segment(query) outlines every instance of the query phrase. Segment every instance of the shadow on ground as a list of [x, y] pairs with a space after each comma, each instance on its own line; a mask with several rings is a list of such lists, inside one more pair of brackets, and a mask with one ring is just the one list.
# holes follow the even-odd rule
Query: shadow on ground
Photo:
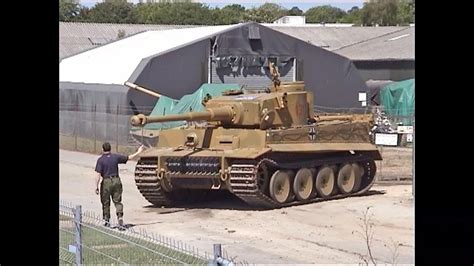
[[[151, 212], [156, 212], [160, 214], [168, 214], [180, 212], [192, 209], [209, 209], [242, 210], [248, 211], [249, 210], [264, 211], [270, 209], [261, 208], [250, 206], [239, 198], [227, 191], [210, 191], [210, 192], [191, 202], [174, 202], [173, 205], [165, 207], [152, 205], [144, 206]], [[386, 193], [385, 190], [371, 190], [361, 195], [355, 196], [352, 197], [362, 197], [378, 195], [382, 195]], [[322, 202], [314, 202], [310, 203], [302, 203], [296, 205], [313, 204], [322, 204]], [[276, 209], [287, 208], [292, 206], [286, 206], [284, 207], [273, 208]], [[333, 201], [339, 199], [329, 199], [328, 201]]]

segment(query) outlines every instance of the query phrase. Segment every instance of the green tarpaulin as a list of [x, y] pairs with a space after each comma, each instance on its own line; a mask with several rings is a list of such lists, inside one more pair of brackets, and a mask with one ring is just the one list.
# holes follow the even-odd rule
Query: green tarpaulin
[[385, 111], [387, 115], [400, 118], [400, 121], [402, 121], [403, 125], [412, 125], [412, 118], [414, 115], [415, 91], [414, 84], [414, 79], [410, 79], [404, 81], [392, 83], [384, 87], [380, 91], [380, 99]]
[[[236, 84], [203, 84], [195, 93], [183, 96], [179, 101], [165, 96], [160, 97], [157, 103], [149, 116], [161, 116], [169, 114], [179, 114], [189, 112], [200, 112], [205, 109], [202, 102], [208, 93], [212, 97], [221, 96], [223, 91], [230, 90], [236, 90], [240, 89], [240, 85]], [[144, 128], [152, 130], [164, 129], [178, 127], [184, 125], [186, 121], [178, 121], [176, 122], [152, 123], [145, 126]], [[141, 128], [132, 128], [132, 130], [137, 130]]]

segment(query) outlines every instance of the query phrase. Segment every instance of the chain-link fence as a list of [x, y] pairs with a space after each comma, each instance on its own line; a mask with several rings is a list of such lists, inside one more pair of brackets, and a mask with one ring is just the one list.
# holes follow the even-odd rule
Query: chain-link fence
[[[130, 134], [131, 126], [129, 120], [132, 114], [136, 112], [137, 106], [126, 106], [120, 105], [113, 107], [95, 104], [89, 105], [84, 104], [79, 106], [73, 106], [64, 103], [60, 105], [60, 128], [59, 132], [60, 148], [91, 153], [97, 153], [101, 151], [101, 146], [103, 142], [109, 142], [115, 152], [126, 153], [134, 152], [139, 144]], [[150, 107], [139, 106], [140, 110], [144, 110], [149, 113], [154, 108]]]
[[413, 167], [412, 162], [413, 156], [413, 152], [412, 148], [400, 147], [395, 147], [377, 146], [380, 152], [383, 160], [381, 161], [376, 161], [377, 170], [376, 175], [376, 182], [390, 181], [393, 182], [411, 182], [413, 178]]
[[113, 223], [108, 227], [104, 226], [100, 216], [88, 211], [82, 211], [81, 206], [75, 206], [69, 203], [60, 202], [59, 207], [59, 254], [60, 264], [82, 264], [86, 265], [95, 264], [160, 264], [173, 265], [182, 264], [205, 265], [234, 265], [232, 261], [228, 259], [228, 254], [218, 245], [214, 245], [214, 254], [209, 254], [183, 242], [159, 235], [147, 233], [143, 230], [136, 231], [132, 228], [121, 227]]
[[[415, 115], [395, 115], [392, 113], [397, 113], [396, 110], [389, 110], [383, 106], [378, 106], [373, 108], [375, 126], [372, 131], [374, 142], [377, 146], [382, 156], [383, 160], [377, 162], [377, 170], [376, 181], [382, 181], [412, 182], [413, 177], [414, 136]], [[414, 113], [413, 110], [403, 110], [407, 113]]]

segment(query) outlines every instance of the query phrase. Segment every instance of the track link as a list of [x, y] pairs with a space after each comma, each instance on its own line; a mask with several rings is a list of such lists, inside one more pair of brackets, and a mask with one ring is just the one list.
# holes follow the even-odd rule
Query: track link
[[147, 158], [145, 157], [140, 159], [137, 163], [135, 170], [135, 180], [137, 187], [144, 198], [154, 205], [160, 206], [171, 205], [171, 200], [169, 196], [162, 188], [159, 179], [157, 175], [157, 158]]
[[[330, 161], [322, 161], [304, 162], [296, 164], [280, 164], [271, 159], [265, 158], [258, 161], [240, 163], [238, 162], [231, 165], [230, 174], [230, 179], [229, 179], [232, 192], [243, 201], [252, 206], [266, 209], [286, 207], [316, 202], [338, 199], [363, 195], [366, 192], [371, 188], [375, 180], [375, 163], [368, 158], [360, 157], [350, 161], [345, 158], [335, 158]], [[363, 178], [369, 178], [364, 187], [359, 192], [344, 195], [340, 194], [324, 198], [317, 197], [304, 201], [294, 201], [282, 204], [275, 201], [261, 191], [258, 186], [257, 174], [259, 168], [262, 163], [281, 169], [286, 169], [306, 167], [310, 166], [315, 167], [320, 166], [326, 163], [337, 164], [347, 162], [351, 163], [361, 161], [367, 162], [364, 166], [365, 173]]]

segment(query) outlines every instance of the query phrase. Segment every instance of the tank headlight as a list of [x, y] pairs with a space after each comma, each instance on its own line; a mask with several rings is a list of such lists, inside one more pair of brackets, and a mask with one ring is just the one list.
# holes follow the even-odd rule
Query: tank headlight
[[197, 146], [199, 142], [198, 141], [198, 135], [197, 137], [196, 133], [193, 132], [186, 135], [185, 146], [190, 147], [195, 147]]

